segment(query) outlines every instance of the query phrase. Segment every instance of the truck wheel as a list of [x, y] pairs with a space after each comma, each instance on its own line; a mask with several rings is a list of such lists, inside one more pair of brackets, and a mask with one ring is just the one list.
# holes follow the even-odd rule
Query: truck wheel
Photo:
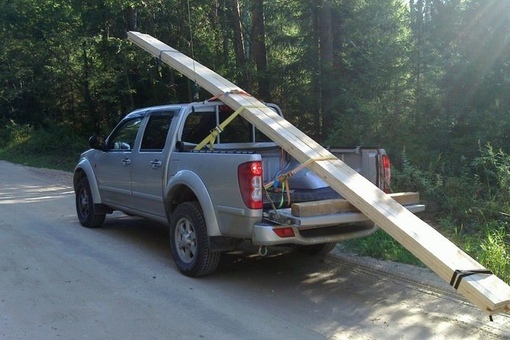
[[297, 247], [300, 252], [310, 255], [324, 255], [328, 253], [334, 249], [336, 245], [336, 242], [333, 242], [329, 243], [310, 245], [300, 245]]
[[172, 254], [177, 267], [184, 275], [192, 277], [198, 277], [210, 274], [216, 270], [220, 259], [220, 252], [214, 252], [209, 249], [207, 229], [204, 217], [198, 202], [185, 202], [178, 206], [172, 216], [170, 227], [170, 242]]
[[101, 226], [105, 219], [105, 214], [96, 214], [94, 210], [94, 204], [88, 180], [85, 176], [78, 183], [76, 189], [76, 208], [78, 219], [82, 226], [89, 228], [96, 228]]

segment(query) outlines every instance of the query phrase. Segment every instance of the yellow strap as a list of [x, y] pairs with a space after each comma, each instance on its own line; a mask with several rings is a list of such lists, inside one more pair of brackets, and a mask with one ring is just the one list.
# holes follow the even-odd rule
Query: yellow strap
[[262, 109], [267, 107], [264, 106], [242, 106], [233, 113], [226, 119], [220, 124], [210, 131], [210, 134], [195, 147], [194, 150], [201, 150], [206, 144], [210, 144], [211, 149], [213, 148], [215, 139], [235, 117], [241, 113], [244, 109], [253, 108]]
[[210, 131], [210, 134], [199, 143], [194, 149], [195, 150], [201, 150], [206, 144], [210, 144], [211, 148], [212, 149], [214, 145], [214, 142], [216, 138], [234, 118], [242, 112], [245, 108], [246, 107], [240, 107], [239, 109], [234, 112], [226, 119], [220, 124]]
[[[321, 157], [319, 158], [309, 159], [292, 170], [288, 172], [277, 177], [276, 179], [278, 182], [282, 182], [293, 176], [295, 174], [307, 166], [311, 163], [321, 161], [336, 160], [339, 158], [335, 157]], [[272, 181], [264, 185], [264, 187], [266, 190], [270, 188], [274, 185], [275, 181], [275, 180]]]

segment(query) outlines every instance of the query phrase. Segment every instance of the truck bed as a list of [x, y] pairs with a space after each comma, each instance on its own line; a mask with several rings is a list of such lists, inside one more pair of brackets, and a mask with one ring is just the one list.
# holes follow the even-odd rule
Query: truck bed
[[342, 198], [342, 196], [329, 187], [325, 187], [316, 189], [292, 189], [292, 186], [289, 191], [284, 191], [271, 189], [267, 190], [264, 199], [264, 210], [268, 210], [276, 208], [281, 208], [290, 207], [290, 204], [295, 203], [308, 202]]

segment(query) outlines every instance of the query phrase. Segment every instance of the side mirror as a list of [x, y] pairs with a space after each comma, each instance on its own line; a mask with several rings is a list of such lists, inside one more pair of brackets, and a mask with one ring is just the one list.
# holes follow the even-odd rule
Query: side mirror
[[93, 136], [89, 138], [89, 147], [93, 149], [101, 150], [102, 151], [106, 150], [105, 138], [101, 136]]

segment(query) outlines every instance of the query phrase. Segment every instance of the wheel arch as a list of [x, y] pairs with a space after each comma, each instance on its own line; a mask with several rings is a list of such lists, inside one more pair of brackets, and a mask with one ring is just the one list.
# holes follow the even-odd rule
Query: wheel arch
[[90, 188], [93, 199], [96, 204], [101, 204], [102, 202], [97, 183], [96, 177], [93, 171], [91, 164], [87, 160], [83, 160], [79, 162], [74, 171], [73, 180], [73, 188], [76, 190], [77, 185], [82, 178], [86, 177], [89, 183]]
[[169, 221], [173, 213], [179, 204], [189, 201], [198, 201], [199, 204], [205, 219], [209, 237], [214, 236], [221, 236], [215, 209], [206, 186], [198, 175], [191, 171], [183, 170], [172, 177], [165, 190], [165, 206], [167, 217]]

